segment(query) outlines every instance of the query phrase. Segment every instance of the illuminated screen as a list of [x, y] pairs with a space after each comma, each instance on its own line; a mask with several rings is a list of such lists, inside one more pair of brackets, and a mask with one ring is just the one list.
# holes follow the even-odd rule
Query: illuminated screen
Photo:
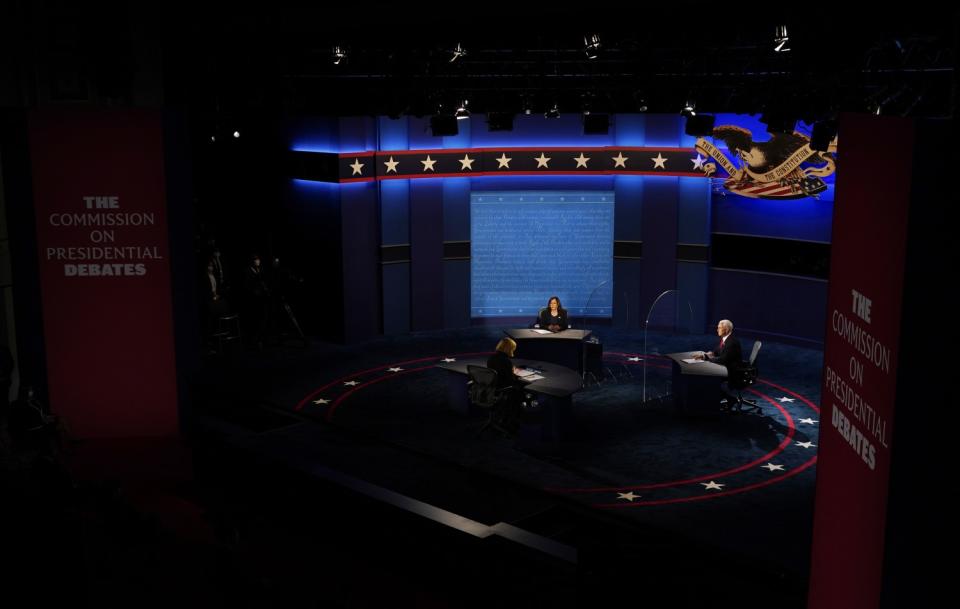
[[471, 312], [473, 317], [530, 317], [531, 323], [552, 295], [557, 295], [574, 323], [578, 317], [612, 317], [612, 295], [614, 193], [607, 191], [471, 192]]

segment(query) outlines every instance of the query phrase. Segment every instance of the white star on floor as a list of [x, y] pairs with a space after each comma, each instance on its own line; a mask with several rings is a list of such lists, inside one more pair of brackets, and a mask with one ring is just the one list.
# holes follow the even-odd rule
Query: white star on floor
[[641, 496], [637, 495], [631, 491], [626, 493], [617, 493], [619, 499], [625, 499], [631, 502], [635, 499], [641, 498]]
[[398, 372], [403, 370], [403, 368], [397, 367], [392, 367], [394, 368], [389, 368], [388, 371], [393, 372]]
[[724, 484], [717, 483], [711, 480], [709, 483], [699, 483], [704, 486], [705, 486], [705, 490], [721, 490]]
[[665, 161], [668, 159], [664, 158], [658, 151], [658, 156], [650, 159], [654, 162], [654, 169], [661, 168], [665, 169]]
[[355, 158], [355, 163], [348, 165], [353, 169], [353, 173], [350, 175], [358, 175], [358, 174], [362, 175], [362, 168], [364, 164], [359, 162], [359, 159]]
[[456, 361], [456, 359], [454, 358], [443, 358], [443, 360], [441, 360], [445, 363], [451, 363]]
[[313, 403], [319, 405], [324, 405], [329, 403], [329, 400], [321, 398], [320, 399], [314, 400]]
[[702, 158], [699, 153], [696, 158], [691, 160], [694, 166], [693, 169], [699, 169], [703, 170], [703, 164], [706, 159]]
[[787, 403], [795, 401], [795, 399], [787, 397], [780, 397], [782, 398], [777, 398], [778, 401], [782, 403]]
[[475, 162], [475, 159], [470, 159], [468, 155], [465, 154], [465, 157], [459, 161], [461, 165], [461, 171], [470, 170], [472, 171], [472, 163]]
[[816, 445], [809, 441], [805, 442], [796, 442], [796, 444], [800, 446], [805, 448], [809, 448], [816, 447]]
[[760, 467], [768, 469], [770, 472], [777, 471], [782, 471], [784, 470], [784, 466], [779, 464], [768, 463], [765, 465]]
[[355, 386], [359, 384], [357, 381], [348, 381], [343, 384], [346, 386]]
[[635, 357], [631, 357], [627, 358], [629, 362], [630, 361], [637, 362], [641, 361], [641, 358], [637, 356], [633, 356]]
[[801, 423], [812, 425], [816, 424], [818, 421], [811, 418], [803, 418], [798, 420]]
[[498, 169], [506, 168], [509, 169], [509, 163], [513, 158], [506, 157], [505, 153], [502, 153], [501, 157], [496, 159], [499, 164]]
[[388, 161], [385, 161], [384, 163], [386, 167], [386, 174], [391, 172], [397, 173], [397, 167], [399, 162], [394, 160], [392, 156], [390, 156]]
[[578, 157], [574, 157], [574, 159], [577, 163], [577, 168], [581, 167], [588, 168], [587, 163], [590, 159], [589, 157], [585, 157], [582, 151]]
[[435, 172], [434, 165], [437, 161], [431, 159], [430, 155], [428, 154], [425, 160], [420, 161], [424, 166], [423, 172], [425, 172], [428, 170]]
[[548, 163], [551, 159], [550, 157], [546, 157], [542, 151], [540, 157], [533, 158], [538, 162], [537, 168], [549, 168]]
[[615, 164], [613, 168], [619, 167], [626, 168], [625, 163], [629, 157], [623, 157], [622, 152], [618, 152], [618, 155], [615, 157], [611, 157]]

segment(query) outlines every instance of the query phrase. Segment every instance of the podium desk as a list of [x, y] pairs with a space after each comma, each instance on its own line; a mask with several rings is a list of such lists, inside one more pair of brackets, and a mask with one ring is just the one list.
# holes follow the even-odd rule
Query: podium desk
[[[541, 425], [541, 439], [547, 441], [557, 441], [568, 435], [572, 395], [582, 388], [582, 377], [571, 369], [549, 362], [517, 358], [512, 360], [515, 367], [537, 369], [544, 378], [524, 384], [524, 390], [536, 396]], [[473, 357], [446, 363], [441, 363], [436, 366], [449, 372], [447, 376], [448, 401], [456, 409], [466, 414], [470, 412], [467, 387], [467, 365], [486, 366], [487, 357]]]
[[672, 387], [675, 407], [682, 410], [690, 410], [713, 411], [718, 409], [720, 400], [724, 396], [719, 385], [726, 380], [728, 373], [726, 366], [704, 361], [693, 363], [688, 363], [682, 360], [692, 358], [698, 351], [665, 354], [672, 360]]
[[585, 341], [593, 332], [589, 330], [569, 329], [554, 333], [540, 333], [532, 329], [507, 329], [504, 333], [518, 343], [517, 355], [527, 359], [558, 364], [576, 371], [582, 377], [584, 372], [585, 358]]

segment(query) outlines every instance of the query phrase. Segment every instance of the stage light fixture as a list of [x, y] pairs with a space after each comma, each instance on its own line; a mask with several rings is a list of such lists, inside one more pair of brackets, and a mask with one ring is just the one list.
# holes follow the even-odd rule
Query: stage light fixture
[[680, 112], [680, 115], [690, 117], [696, 115], [695, 109], [696, 105], [694, 101], [688, 99], [684, 104]]
[[461, 120], [466, 119], [470, 117], [470, 112], [468, 108], [469, 103], [467, 99], [463, 99], [458, 106], [454, 114], [454, 115], [457, 120]]
[[467, 55], [466, 49], [458, 42], [455, 46], [455, 48], [450, 51], [452, 55], [450, 61], [448, 62], [452, 63], [458, 60], [458, 59]]
[[599, 55], [601, 44], [599, 34], [594, 33], [584, 37], [584, 51], [588, 59], [596, 59]]
[[334, 46], [332, 52], [332, 63], [335, 65], [339, 65], [347, 59], [347, 55], [346, 51], [343, 47], [339, 46]]
[[786, 25], [779, 25], [775, 27], [774, 46], [774, 52], [788, 52], [791, 50], [789, 44], [789, 37]]
[[544, 117], [548, 119], [556, 119], [560, 117], [560, 112], [557, 103], [555, 103], [544, 113]]
[[234, 131], [233, 133], [233, 137], [235, 138], [239, 138], [240, 136], [240, 132], [238, 131]]

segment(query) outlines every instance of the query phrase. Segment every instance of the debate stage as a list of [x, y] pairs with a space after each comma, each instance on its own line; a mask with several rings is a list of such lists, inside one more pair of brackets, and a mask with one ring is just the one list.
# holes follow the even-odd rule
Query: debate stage
[[[644, 532], [648, 549], [641, 543], [626, 562], [649, 550], [642, 562], [651, 580], [673, 577], [686, 582], [694, 573], [706, 592], [719, 581], [750, 581], [757, 598], [769, 600], [767, 585], [780, 589], [779, 607], [802, 606], [806, 589], [819, 426], [819, 396], [822, 352], [765, 340], [757, 362], [761, 380], [747, 392], [762, 405], [763, 414], [733, 414], [710, 408], [680, 412], [672, 405], [670, 360], [662, 354], [712, 347], [715, 336], [650, 335], [644, 354], [642, 332], [595, 327], [603, 345], [604, 383], [589, 385], [573, 395], [568, 434], [552, 442], [538, 441], [535, 418], [513, 439], [477, 432], [485, 420], [483, 413], [466, 414], [450, 405], [449, 372], [436, 367], [445, 360], [476, 357], [490, 352], [504, 329], [479, 328], [386, 338], [351, 347], [317, 344], [305, 348], [277, 345], [259, 353], [240, 350], [211, 358], [193, 388], [198, 425], [216, 428], [242, 450], [362, 491], [402, 509], [406, 499], [497, 531], [501, 525], [538, 537], [527, 546], [578, 566], [599, 560], [584, 548], [595, 547], [585, 532], [591, 518]], [[740, 336], [747, 350], [753, 341]]]

